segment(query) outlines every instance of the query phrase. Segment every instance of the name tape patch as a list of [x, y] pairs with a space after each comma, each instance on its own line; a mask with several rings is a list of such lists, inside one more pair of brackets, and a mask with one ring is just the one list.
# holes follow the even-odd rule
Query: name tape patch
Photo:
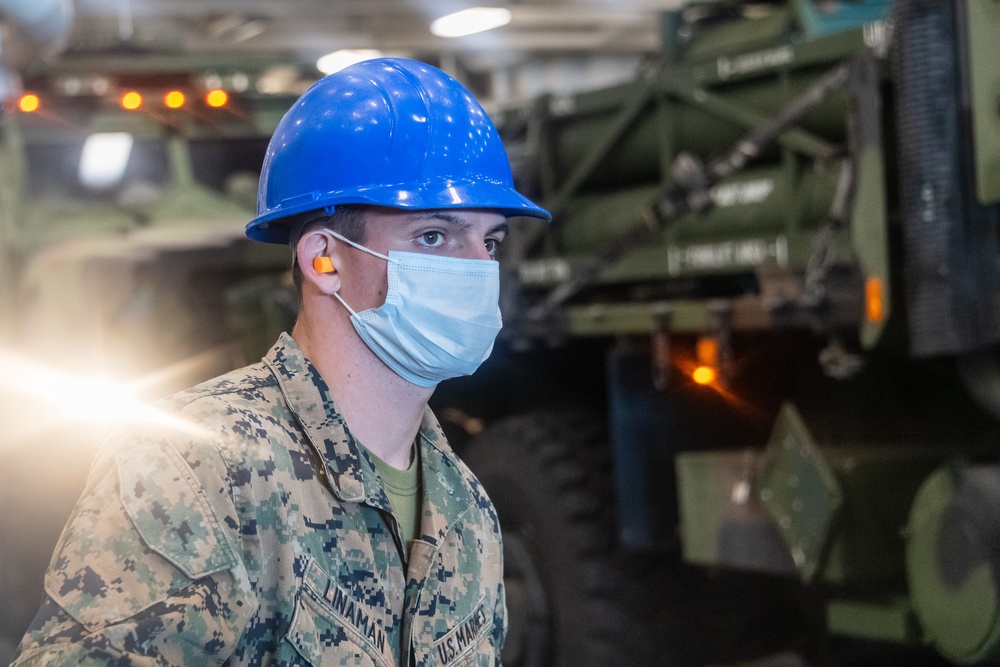
[[386, 637], [385, 632], [372, 616], [343, 589], [338, 585], [331, 581], [327, 587], [324, 596], [338, 617], [370, 642], [373, 647], [382, 655], [386, 656]]
[[477, 645], [482, 636], [492, 628], [492, 617], [486, 613], [485, 596], [479, 600], [474, 611], [434, 643], [434, 648], [441, 665], [449, 665]]

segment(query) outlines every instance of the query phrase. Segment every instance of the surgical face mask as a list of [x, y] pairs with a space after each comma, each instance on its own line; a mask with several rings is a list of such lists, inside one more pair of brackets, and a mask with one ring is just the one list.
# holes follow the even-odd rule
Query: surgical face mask
[[400, 376], [418, 386], [431, 387], [445, 379], [472, 374], [489, 356], [496, 336], [502, 326], [499, 304], [499, 266], [497, 261], [453, 258], [417, 253], [390, 251], [387, 256], [373, 251], [334, 232], [329, 232], [334, 237], [358, 249], [387, 261], [388, 289], [385, 302], [382, 306], [357, 313], [337, 293], [333, 294], [351, 314], [351, 321], [359, 336], [382, 361]]

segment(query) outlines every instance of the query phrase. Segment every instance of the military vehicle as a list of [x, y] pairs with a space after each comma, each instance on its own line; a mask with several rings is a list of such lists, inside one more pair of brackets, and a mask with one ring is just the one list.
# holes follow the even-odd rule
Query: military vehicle
[[[442, 384], [432, 401], [455, 445], [485, 483], [503, 519], [510, 628], [503, 659], [506, 665], [711, 664], [793, 649], [813, 664], [913, 664], [933, 652], [958, 665], [994, 661], [1000, 653], [998, 426], [1000, 392], [997, 227], [1000, 222], [1000, 82], [993, 64], [1000, 13], [996, 0], [732, 1], [688, 5], [663, 15], [664, 52], [630, 83], [571, 96], [547, 98], [496, 113], [521, 185], [555, 215], [548, 227], [520, 221], [503, 250], [505, 329], [493, 356], [475, 376]], [[295, 312], [281, 281], [288, 262], [286, 249], [246, 243], [241, 230], [252, 211], [253, 178], [271, 130], [291, 99], [255, 93], [253, 62], [226, 64], [123, 54], [101, 60], [67, 59], [58, 76], [28, 70], [24, 84], [37, 95], [38, 110], [3, 113], [0, 317], [5, 341], [63, 368], [145, 379], [147, 395], [162, 393], [260, 355]], [[0, 500], [30, 509], [4, 518], [3, 533], [39, 541], [30, 562], [0, 563], [4, 633], [15, 642], [37, 607], [41, 572], [91, 455], [45, 448], [82, 435], [48, 429], [15, 434], [31, 457], [4, 456]], [[128, 169], [81, 183], [80, 161], [94, 132], [93, 152], [128, 156]], [[229, 105], [210, 108], [202, 96], [214, 88], [229, 91]], [[79, 479], [50, 474], [68, 458], [80, 461]], [[144, 99], [135, 111], [121, 108], [128, 91]], [[166, 106], [169, 91], [187, 95], [181, 109]], [[892, 646], [931, 648], [893, 654]]]
[[707, 664], [747, 659], [788, 649], [812, 664], [986, 663], [1000, 659], [1000, 368], [996, 349], [1000, 333], [1000, 76], [996, 61], [1000, 6], [995, 0], [801, 0], [746, 2], [695, 3], [663, 15], [663, 55], [624, 85], [567, 96], [549, 96], [496, 114], [523, 189], [555, 215], [551, 225], [521, 224], [503, 249], [505, 326], [497, 353], [475, 377], [441, 386], [434, 403], [497, 506], [503, 524], [511, 629], [504, 656], [507, 665]]
[[[28, 68], [23, 75], [24, 95], [4, 118], [5, 202], [5, 265], [13, 276], [5, 284], [5, 303], [17, 316], [3, 319], [10, 326], [31, 332], [24, 342], [51, 355], [55, 342], [75, 369], [83, 358], [92, 371], [116, 372], [109, 365], [122, 365], [122, 375], [132, 376], [237, 340], [228, 324], [219, 320], [226, 292], [251, 277], [280, 273], [289, 265], [288, 252], [251, 243], [243, 237], [243, 226], [254, 208], [257, 176], [271, 131], [295, 96], [259, 94], [252, 86], [266, 64], [242, 58], [226, 64], [218, 56], [206, 57], [126, 53], [100, 58], [67, 58], [57, 67]], [[144, 349], [127, 350], [137, 343]]]
[[[259, 358], [271, 342], [258, 337], [294, 317], [295, 303], [282, 303], [279, 287], [291, 263], [287, 248], [250, 242], [244, 235], [245, 224], [254, 214], [258, 173], [271, 132], [296, 95], [259, 93], [257, 83], [278, 60], [151, 52], [117, 46], [103, 55], [65, 54], [55, 64], [39, 62], [22, 66], [20, 98], [14, 95], [0, 117], [0, 382], [5, 417], [0, 428], [0, 501], [7, 508], [0, 525], [0, 661], [10, 655], [42, 601], [41, 577], [63, 524], [82, 489], [89, 463], [103, 438], [139, 399], [153, 399]], [[282, 323], [262, 326], [271, 318]]]

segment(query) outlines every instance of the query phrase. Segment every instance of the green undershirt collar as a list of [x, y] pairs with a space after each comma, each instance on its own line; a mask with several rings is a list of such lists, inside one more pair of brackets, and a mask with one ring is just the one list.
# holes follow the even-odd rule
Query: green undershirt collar
[[402, 470], [395, 468], [370, 452], [368, 452], [382, 480], [386, 494], [389, 499], [400, 530], [400, 537], [408, 553], [411, 542], [419, 536], [421, 500], [420, 487], [420, 474], [419, 447], [414, 447], [414, 456], [408, 469]]

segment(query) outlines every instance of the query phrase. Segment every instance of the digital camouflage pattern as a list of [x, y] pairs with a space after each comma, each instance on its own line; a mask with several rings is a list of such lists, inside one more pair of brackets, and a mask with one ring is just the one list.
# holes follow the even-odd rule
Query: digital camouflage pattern
[[19, 649], [14, 665], [265, 665], [362, 666], [497, 665], [506, 627], [499, 526], [493, 507], [478, 481], [453, 454], [429, 409], [420, 430], [423, 500], [421, 535], [405, 558], [391, 507], [370, 457], [354, 440], [334, 406], [325, 383], [288, 336], [284, 334], [262, 361], [166, 399], [158, 406], [182, 421], [182, 425], [133, 428], [116, 433], [102, 449], [83, 494], [57, 546], [45, 579], [47, 597]]

